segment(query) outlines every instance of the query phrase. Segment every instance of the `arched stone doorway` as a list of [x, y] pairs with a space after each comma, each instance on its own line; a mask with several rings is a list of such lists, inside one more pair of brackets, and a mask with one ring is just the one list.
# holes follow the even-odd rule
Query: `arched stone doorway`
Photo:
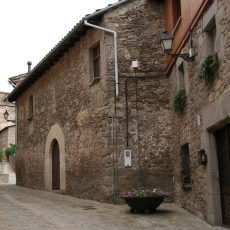
[[52, 158], [52, 190], [60, 190], [60, 152], [58, 143], [56, 139], [55, 139], [53, 147]]
[[[60, 190], [65, 191], [66, 187], [65, 166], [65, 146], [64, 135], [59, 125], [55, 123], [51, 128], [48, 134], [46, 142], [45, 151], [45, 190], [51, 191], [52, 190]], [[59, 172], [59, 177], [57, 171], [57, 169]]]

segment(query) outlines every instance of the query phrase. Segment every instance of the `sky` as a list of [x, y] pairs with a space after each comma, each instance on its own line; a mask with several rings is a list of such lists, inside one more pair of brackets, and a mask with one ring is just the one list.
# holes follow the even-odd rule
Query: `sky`
[[57, 43], [87, 14], [93, 13], [95, 10], [104, 8], [110, 4], [118, 2], [118, 0], [32, 0], [0, 0], [0, 91], [5, 92], [11, 92], [14, 88], [8, 84], [8, 78], [22, 74], [28, 71], [27, 61], [32, 61], [32, 69], [36, 66]]

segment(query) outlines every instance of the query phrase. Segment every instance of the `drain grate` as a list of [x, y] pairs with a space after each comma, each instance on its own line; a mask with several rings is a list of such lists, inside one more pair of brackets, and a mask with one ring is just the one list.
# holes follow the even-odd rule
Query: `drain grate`
[[97, 209], [95, 207], [91, 206], [82, 206], [81, 207], [85, 209], [83, 210], [92, 210]]

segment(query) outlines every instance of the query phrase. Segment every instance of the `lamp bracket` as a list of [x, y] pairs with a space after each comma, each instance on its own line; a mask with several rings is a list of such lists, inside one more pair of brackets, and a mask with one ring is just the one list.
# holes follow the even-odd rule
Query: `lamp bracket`
[[186, 61], [189, 62], [193, 62], [194, 61], [194, 57], [190, 57], [190, 55], [188, 53], [184, 54], [172, 54], [168, 53], [168, 55], [173, 56], [171, 57], [176, 58], [180, 57]]
[[15, 120], [7, 120], [5, 121], [15, 123]]

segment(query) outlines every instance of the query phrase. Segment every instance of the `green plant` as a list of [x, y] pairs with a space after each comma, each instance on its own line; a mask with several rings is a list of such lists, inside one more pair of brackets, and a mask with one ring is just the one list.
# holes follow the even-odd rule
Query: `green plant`
[[216, 51], [212, 53], [212, 62], [218, 62], [218, 58], [219, 60], [218, 55], [218, 51], [216, 49]]
[[162, 196], [166, 196], [168, 195], [164, 192], [160, 190], [153, 189], [151, 190], [143, 188], [137, 189], [139, 188], [131, 188], [133, 189], [129, 189], [124, 191], [120, 194], [120, 197], [150, 197], [159, 196], [157, 197]]
[[185, 89], [181, 88], [183, 89], [181, 89], [174, 95], [172, 104], [174, 112], [179, 115], [182, 111], [184, 107], [185, 101]]
[[0, 162], [2, 162], [2, 151], [0, 151]]
[[10, 142], [10, 147], [6, 148], [5, 153], [8, 158], [9, 156], [14, 154], [15, 152], [15, 144], [11, 144]]
[[210, 67], [211, 66], [213, 62], [217, 62], [218, 60], [218, 55], [216, 50], [214, 53], [208, 55], [202, 62], [200, 66], [198, 71], [197, 80], [201, 82], [202, 81], [210, 82], [213, 79], [214, 75]]

